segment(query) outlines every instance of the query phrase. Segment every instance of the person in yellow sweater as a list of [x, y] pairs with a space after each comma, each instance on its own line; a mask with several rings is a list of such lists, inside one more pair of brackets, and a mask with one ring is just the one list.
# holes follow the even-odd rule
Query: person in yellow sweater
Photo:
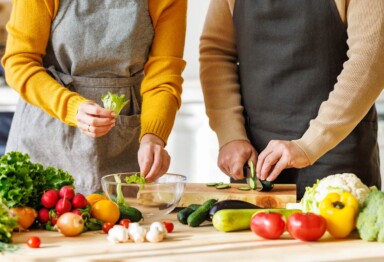
[[[153, 181], [165, 173], [170, 166], [170, 156], [164, 147], [173, 126], [176, 113], [180, 106], [183, 79], [181, 75], [185, 66], [183, 55], [185, 36], [187, 0], [112, 1], [32, 0], [25, 1], [14, 0], [11, 17], [7, 25], [8, 36], [5, 55], [2, 60], [8, 84], [20, 94], [21, 98], [14, 116], [6, 151], [18, 151], [29, 154], [33, 161], [67, 170], [75, 177], [76, 190], [85, 194], [100, 190], [100, 178], [104, 175], [120, 172], [141, 171], [148, 181]], [[131, 101], [116, 118], [112, 111], [103, 108], [101, 97], [108, 92], [123, 95]]]
[[298, 200], [303, 196], [306, 186], [311, 186], [319, 179], [332, 174], [348, 172], [354, 173], [367, 185], [381, 187], [377, 138], [377, 117], [374, 102], [384, 88], [384, 1], [378, 0], [367, 1], [351, 0], [297, 0], [293, 1], [259, 0], [212, 0], [209, 8], [200, 42], [200, 74], [206, 108], [211, 128], [216, 132], [220, 148], [218, 162], [220, 169], [234, 180], [243, 179], [243, 167], [249, 159], [255, 163], [258, 179], [281, 183], [296, 183]]

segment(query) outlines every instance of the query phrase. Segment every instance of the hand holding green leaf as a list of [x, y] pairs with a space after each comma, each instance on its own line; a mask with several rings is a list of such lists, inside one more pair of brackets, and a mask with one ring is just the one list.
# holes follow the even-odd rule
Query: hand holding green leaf
[[112, 110], [115, 112], [115, 118], [117, 118], [121, 111], [130, 101], [125, 99], [125, 95], [123, 94], [119, 96], [119, 95], [108, 92], [108, 93], [102, 96], [101, 99], [104, 105], [104, 108]]

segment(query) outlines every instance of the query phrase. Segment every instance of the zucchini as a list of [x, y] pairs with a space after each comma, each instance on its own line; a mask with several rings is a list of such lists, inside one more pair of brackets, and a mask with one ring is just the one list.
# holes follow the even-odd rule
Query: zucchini
[[187, 224], [192, 227], [196, 227], [200, 225], [209, 215], [209, 212], [211, 208], [217, 201], [216, 199], [210, 199], [206, 201], [205, 201], [202, 206], [198, 208], [198, 209], [188, 216], [187, 220]]
[[211, 220], [213, 216], [217, 211], [224, 209], [260, 209], [262, 208], [258, 206], [248, 202], [240, 200], [223, 200], [214, 204], [211, 208], [209, 212], [209, 216]]
[[250, 223], [254, 214], [261, 212], [275, 212], [280, 213], [286, 220], [292, 213], [299, 213], [303, 211], [296, 209], [289, 209], [277, 208], [275, 209], [257, 209], [259, 210], [251, 209], [224, 209], [216, 212], [212, 218], [212, 222], [215, 229], [223, 232], [227, 232], [245, 230], [250, 230]]
[[188, 216], [198, 209], [201, 205], [199, 204], [192, 204], [187, 207], [181, 210], [177, 213], [177, 218], [179, 222], [186, 225], [187, 223], [188, 225], [187, 220]]

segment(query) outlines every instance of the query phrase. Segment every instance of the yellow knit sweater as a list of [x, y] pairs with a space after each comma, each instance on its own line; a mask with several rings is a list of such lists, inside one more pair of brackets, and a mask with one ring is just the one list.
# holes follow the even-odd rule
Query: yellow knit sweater
[[[7, 83], [18, 92], [22, 98], [31, 104], [40, 107], [52, 116], [71, 126], [77, 126], [76, 115], [79, 105], [88, 100], [78, 94], [70, 91], [61, 85], [50, 76], [42, 65], [42, 58], [45, 54], [50, 32], [51, 23], [56, 16], [59, 5], [59, 0], [13, 0], [13, 7], [10, 20], [7, 26], [8, 35], [6, 52], [2, 60], [6, 73]], [[144, 69], [145, 76], [141, 88], [143, 98], [141, 122], [142, 126], [140, 139], [146, 133], [156, 134], [166, 142], [173, 126], [176, 113], [181, 104], [182, 80], [181, 75], [186, 62], [182, 59], [185, 39], [187, 0], [149, 0], [149, 10], [155, 32], [154, 38], [148, 60]]]
[[[346, 137], [363, 118], [380, 94], [384, 86], [384, 0], [335, 0], [340, 17], [347, 27], [349, 49], [347, 54], [348, 58], [327, 101], [323, 102], [316, 118], [311, 121], [309, 127], [302, 137], [294, 141], [304, 150], [312, 164]], [[220, 147], [233, 140], [248, 140], [244, 125], [243, 108], [241, 104], [240, 87], [237, 70], [237, 55], [235, 35], [232, 17], [235, 0], [212, 0], [207, 14], [200, 45], [200, 57], [201, 69], [200, 73], [207, 114], [210, 120], [210, 125], [217, 135]]]

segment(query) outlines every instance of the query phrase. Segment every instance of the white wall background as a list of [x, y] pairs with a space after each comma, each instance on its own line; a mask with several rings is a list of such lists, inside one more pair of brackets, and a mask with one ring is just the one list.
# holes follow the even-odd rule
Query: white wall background
[[205, 114], [205, 110], [202, 92], [199, 79], [199, 41], [208, 7], [210, 1], [206, 0], [190, 0], [188, 4], [187, 32], [184, 58], [187, 62], [187, 66], [183, 74], [185, 81], [183, 86], [182, 105], [177, 115], [175, 125], [168, 142], [167, 148], [172, 158], [171, 164], [169, 172], [178, 173], [188, 176], [188, 182], [217, 182], [221, 181], [226, 182], [230, 179], [221, 172], [217, 166], [218, 144], [214, 132], [209, 128], [208, 119]]

